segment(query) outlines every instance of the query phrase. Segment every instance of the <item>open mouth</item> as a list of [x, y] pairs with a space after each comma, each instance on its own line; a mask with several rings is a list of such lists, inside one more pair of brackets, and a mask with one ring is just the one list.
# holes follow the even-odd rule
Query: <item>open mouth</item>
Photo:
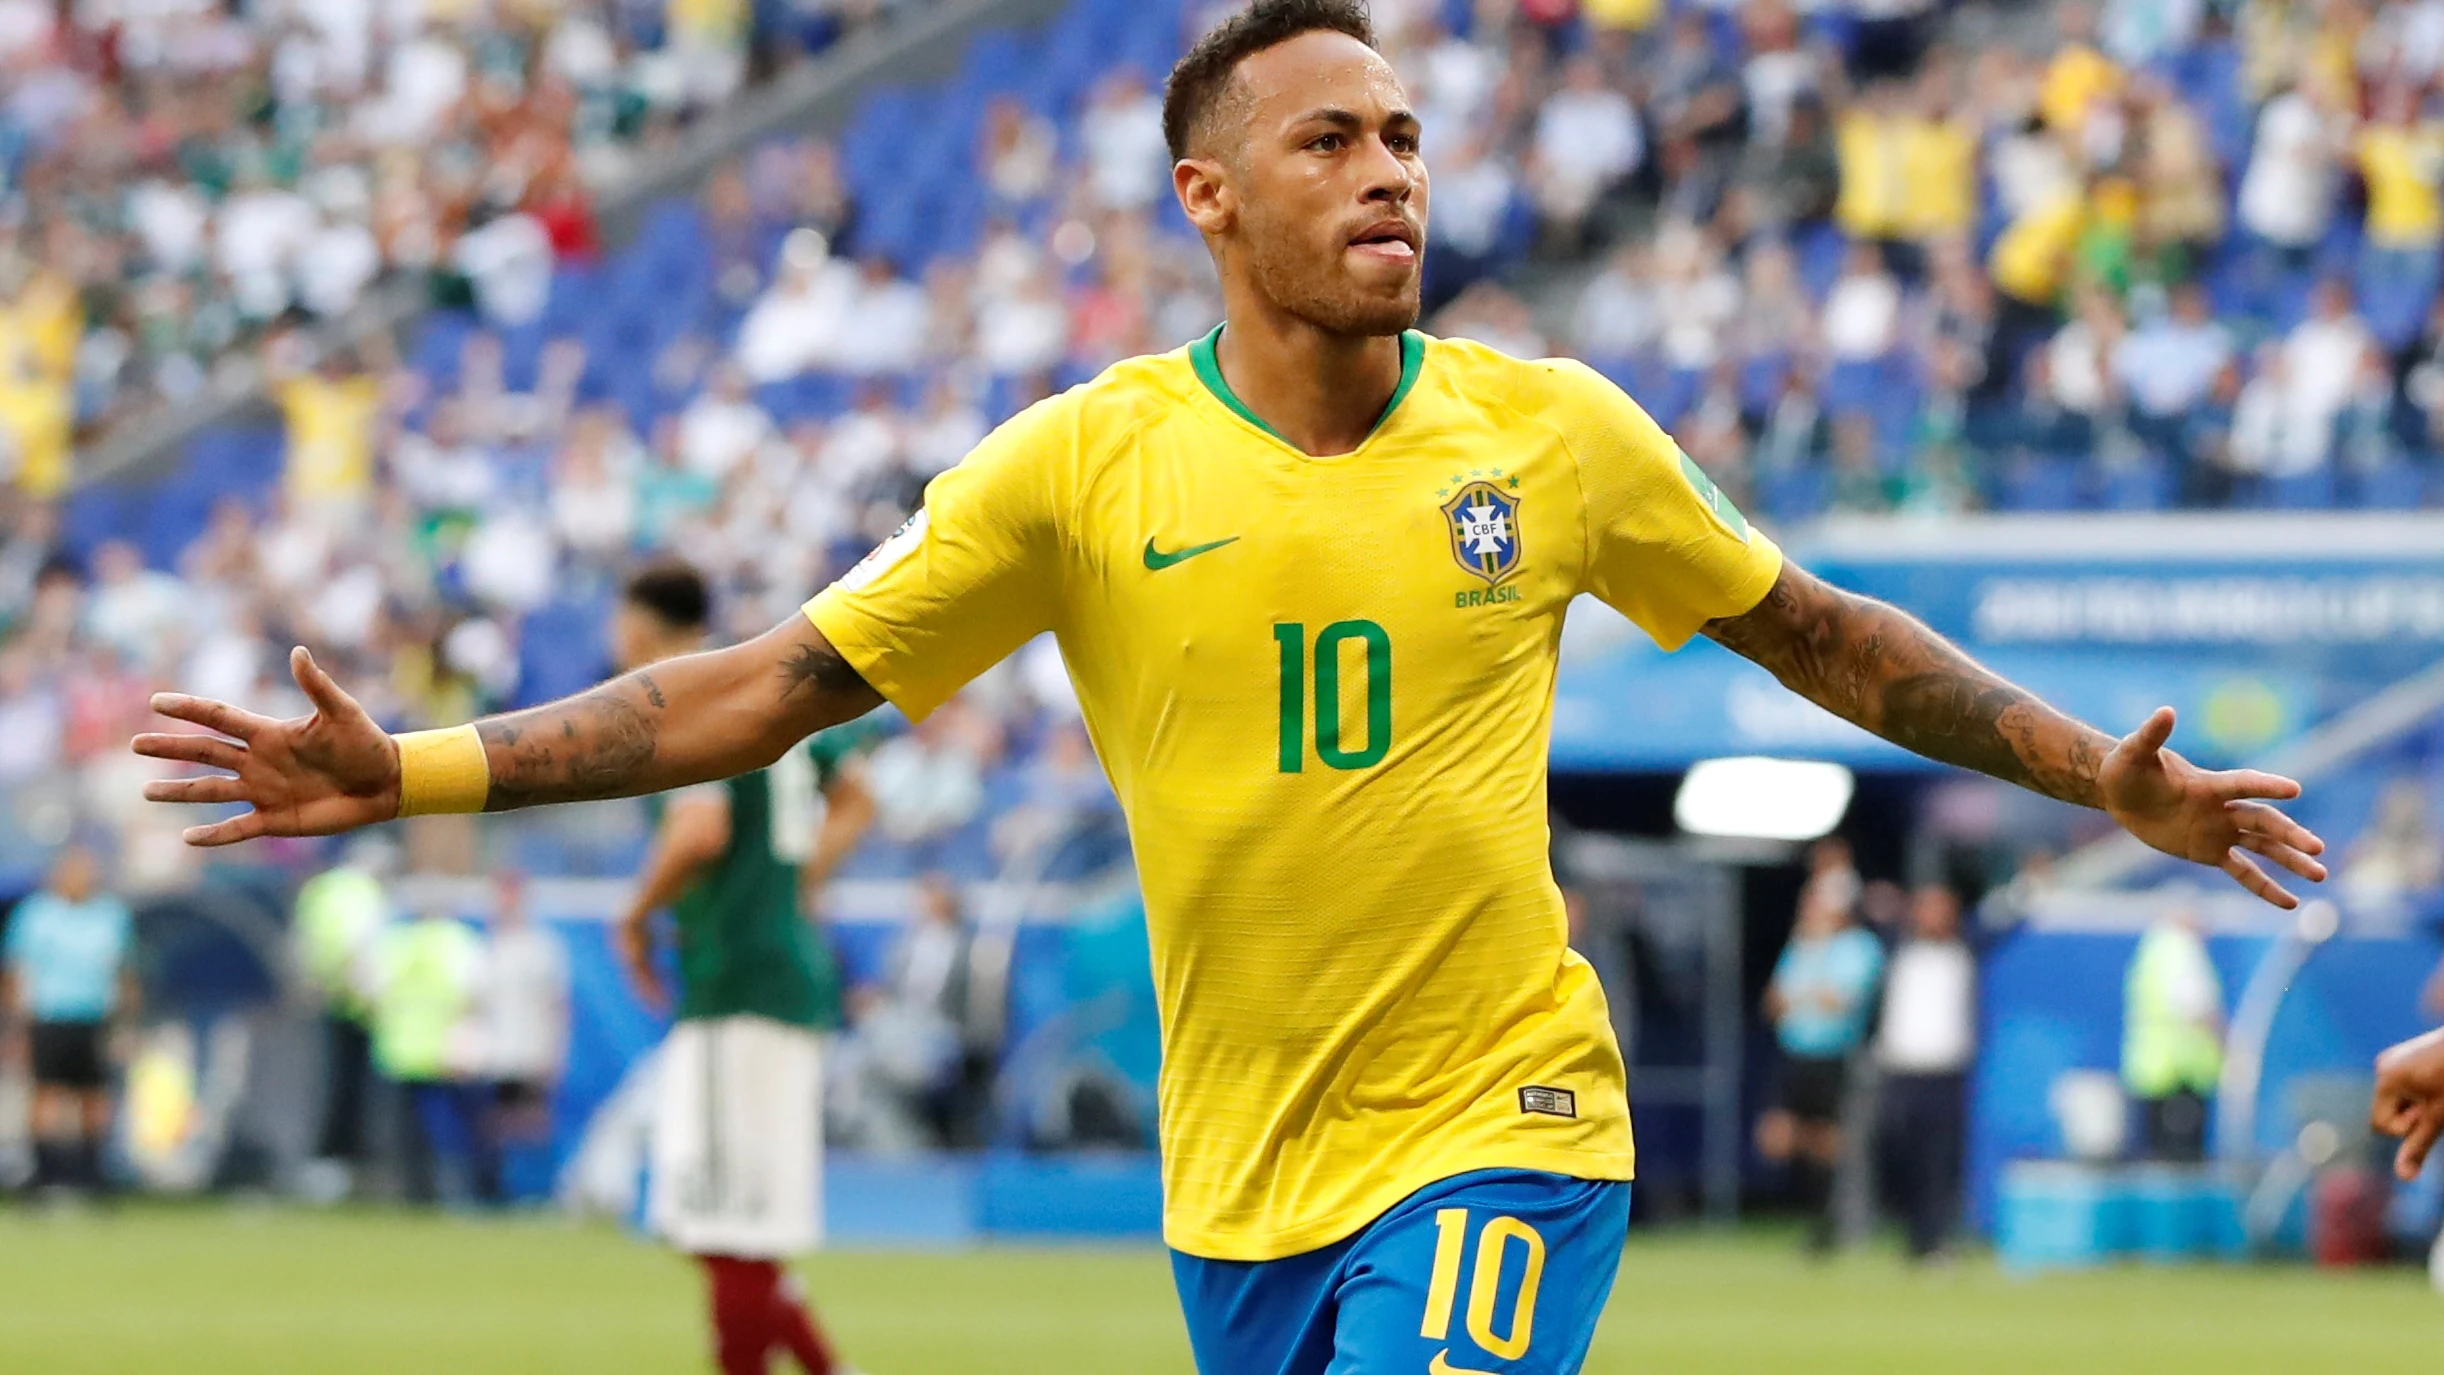
[[1415, 261], [1418, 246], [1416, 231], [1404, 221], [1383, 221], [1367, 228], [1351, 238], [1349, 246], [1352, 250], [1389, 261], [1402, 262]]

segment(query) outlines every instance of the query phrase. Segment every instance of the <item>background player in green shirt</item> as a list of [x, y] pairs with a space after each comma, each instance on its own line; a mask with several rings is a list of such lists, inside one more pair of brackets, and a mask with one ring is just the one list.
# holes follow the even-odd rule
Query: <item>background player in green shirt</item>
[[[872, 813], [870, 799], [843, 767], [857, 737], [829, 731], [785, 753], [767, 769], [657, 797], [656, 841], [617, 932], [620, 953], [643, 998], [657, 1008], [670, 1003], [655, 957], [654, 913], [667, 909], [673, 916], [680, 974], [676, 1023], [662, 1051], [648, 1213], [658, 1235], [698, 1259], [708, 1273], [717, 1360], [726, 1375], [760, 1375], [773, 1348], [784, 1349], [811, 1375], [839, 1368], [783, 1261], [818, 1244], [821, 1148], [821, 1035], [840, 1025], [840, 983], [828, 949], [802, 911], [802, 891], [818, 886], [859, 837]], [[659, 563], [632, 576], [613, 623], [614, 648], [624, 674], [703, 647], [711, 607], [703, 578], [684, 563]]]

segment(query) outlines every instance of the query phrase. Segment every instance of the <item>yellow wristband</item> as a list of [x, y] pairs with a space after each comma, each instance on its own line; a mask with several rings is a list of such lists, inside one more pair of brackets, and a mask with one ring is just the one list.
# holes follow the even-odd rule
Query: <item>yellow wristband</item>
[[413, 732], [395, 736], [400, 758], [400, 817], [442, 813], [470, 813], [482, 811], [488, 798], [490, 780], [485, 748], [473, 724], [444, 729]]

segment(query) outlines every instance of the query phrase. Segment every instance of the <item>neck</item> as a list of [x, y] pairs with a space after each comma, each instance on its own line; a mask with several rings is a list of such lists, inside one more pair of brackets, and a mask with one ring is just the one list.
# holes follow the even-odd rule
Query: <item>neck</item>
[[1377, 426], [1401, 381], [1402, 355], [1399, 335], [1353, 336], [1329, 334], [1268, 304], [1256, 303], [1243, 291], [1226, 311], [1227, 323], [1217, 349], [1217, 362], [1233, 394], [1268, 427], [1303, 452], [1320, 457], [1354, 451]]

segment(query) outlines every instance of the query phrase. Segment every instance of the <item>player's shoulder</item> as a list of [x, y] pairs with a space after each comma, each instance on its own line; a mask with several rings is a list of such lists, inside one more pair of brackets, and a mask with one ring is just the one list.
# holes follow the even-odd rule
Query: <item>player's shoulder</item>
[[1621, 405], [1629, 400], [1616, 385], [1582, 361], [1563, 357], [1519, 358], [1473, 339], [1426, 337], [1428, 367], [1455, 391], [1480, 405], [1508, 409], [1530, 419], [1556, 420], [1555, 412], [1590, 405]]
[[1056, 441], [1082, 458], [1091, 458], [1147, 424], [1173, 411], [1196, 382], [1184, 349], [1161, 354], [1135, 356], [1115, 362], [1094, 377], [1030, 405], [1001, 425], [1000, 432], [1023, 436], [1033, 442]]

